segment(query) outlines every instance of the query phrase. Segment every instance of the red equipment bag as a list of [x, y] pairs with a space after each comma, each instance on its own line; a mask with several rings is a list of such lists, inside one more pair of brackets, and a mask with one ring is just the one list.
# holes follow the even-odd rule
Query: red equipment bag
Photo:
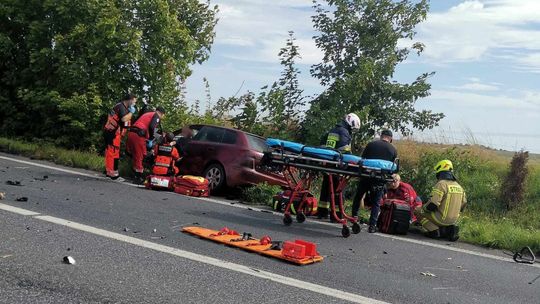
[[[285, 208], [288, 203], [290, 198], [291, 192], [290, 190], [286, 190], [276, 194], [273, 198], [273, 202], [272, 206], [274, 210], [280, 212], [284, 211]], [[317, 199], [311, 193], [307, 193], [307, 194], [304, 200], [303, 211], [304, 215], [316, 215], [318, 203]], [[303, 194], [296, 194], [293, 201], [293, 204], [290, 209], [291, 214], [296, 214], [296, 211], [300, 205]]]
[[410, 207], [408, 203], [402, 200], [392, 199], [386, 199], [381, 206], [381, 211], [379, 216], [377, 224], [380, 232], [391, 234], [401, 234], [405, 235], [408, 231], [411, 218]]
[[174, 178], [169, 176], [153, 175], [149, 175], [145, 180], [144, 184], [147, 189], [162, 190], [167, 190], [172, 191], [174, 188]]
[[174, 192], [177, 193], [190, 196], [203, 197], [209, 197], [209, 181], [203, 177], [195, 176], [185, 175], [181, 176], [175, 178], [174, 183]]

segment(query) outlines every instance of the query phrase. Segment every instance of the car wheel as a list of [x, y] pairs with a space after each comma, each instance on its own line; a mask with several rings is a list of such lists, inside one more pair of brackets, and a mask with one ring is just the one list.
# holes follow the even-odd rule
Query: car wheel
[[208, 179], [209, 183], [209, 187], [211, 191], [215, 192], [221, 190], [225, 184], [225, 173], [224, 168], [219, 164], [215, 163], [210, 165], [205, 169], [204, 174], [205, 178]]

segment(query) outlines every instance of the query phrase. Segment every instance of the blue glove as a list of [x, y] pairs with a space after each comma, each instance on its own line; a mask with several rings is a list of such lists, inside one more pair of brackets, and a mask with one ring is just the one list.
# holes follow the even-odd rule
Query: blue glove
[[154, 143], [154, 141], [152, 140], [146, 140], [146, 145], [148, 149], [151, 149], [153, 147]]
[[136, 109], [134, 105], [131, 105], [128, 109], [129, 112], [133, 114], [134, 113], [136, 112]]

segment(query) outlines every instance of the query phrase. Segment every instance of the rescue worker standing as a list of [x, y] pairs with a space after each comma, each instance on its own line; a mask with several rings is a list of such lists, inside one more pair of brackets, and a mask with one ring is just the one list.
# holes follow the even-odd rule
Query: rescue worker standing
[[176, 167], [175, 163], [180, 157], [179, 153], [175, 146], [176, 142], [174, 142], [174, 134], [168, 133], [162, 138], [162, 142], [154, 147], [154, 153], [155, 159], [154, 164], [152, 169], [152, 173], [156, 175], [175, 176], [179, 173], [179, 169]]
[[444, 237], [451, 241], [457, 241], [459, 238], [459, 227], [455, 225], [460, 215], [460, 212], [466, 207], [466, 195], [463, 189], [458, 183], [453, 173], [453, 163], [449, 160], [443, 160], [436, 164], [434, 168], [438, 182], [432, 190], [430, 199], [421, 207], [415, 209], [415, 213], [422, 226], [426, 231], [426, 236], [434, 238]]
[[142, 174], [144, 169], [143, 164], [143, 160], [147, 153], [147, 149], [152, 148], [154, 140], [157, 134], [160, 121], [165, 114], [165, 110], [161, 107], [157, 107], [156, 111], [148, 112], [139, 117], [132, 126], [128, 135], [127, 148], [128, 152], [132, 155], [132, 166], [135, 173], [135, 183], [142, 183], [143, 179]]
[[[380, 209], [380, 202], [385, 192], [386, 182], [373, 178], [363, 178], [359, 180], [356, 194], [353, 200], [352, 211], [352, 216], [357, 218], [361, 201], [365, 194], [369, 193], [370, 194], [365, 196], [370, 198], [368, 204], [371, 204], [371, 215], [370, 215], [368, 232], [373, 233], [377, 231], [376, 226]], [[368, 144], [363, 151], [362, 156], [363, 159], [379, 159], [394, 162], [397, 157], [397, 149], [391, 144], [393, 135], [390, 130], [382, 130], [380, 140], [376, 140], [369, 143]]]
[[120, 155], [120, 151], [121, 139], [130, 124], [133, 115], [136, 111], [135, 105], [137, 101], [136, 96], [128, 93], [123, 97], [122, 101], [116, 104], [111, 110], [108, 115], [107, 120], [103, 128], [103, 133], [106, 145], [105, 156], [105, 160], [106, 176], [114, 180], [119, 178], [118, 166]]
[[[351, 153], [351, 143], [352, 139], [351, 135], [353, 130], [358, 130], [361, 123], [359, 117], [354, 113], [350, 113], [345, 116], [343, 120], [337, 124], [334, 128], [330, 130], [326, 136], [322, 138], [321, 145], [330, 148], [335, 149], [343, 153]], [[323, 177], [320, 196], [320, 201], [317, 210], [317, 215], [319, 219], [328, 217], [331, 204], [330, 203], [331, 198], [329, 188], [329, 176], [325, 174]], [[334, 190], [338, 184], [338, 178], [334, 176], [333, 180]], [[338, 202], [339, 196], [336, 200], [336, 207]], [[335, 219], [331, 216], [330, 216], [331, 220]]]

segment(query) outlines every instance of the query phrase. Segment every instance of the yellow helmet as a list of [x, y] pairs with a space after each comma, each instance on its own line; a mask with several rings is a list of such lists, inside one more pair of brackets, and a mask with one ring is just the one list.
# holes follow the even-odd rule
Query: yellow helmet
[[441, 161], [437, 163], [434, 167], [435, 174], [436, 173], [437, 173], [445, 171], [452, 171], [453, 169], [453, 165], [451, 161], [449, 160], [441, 160]]

